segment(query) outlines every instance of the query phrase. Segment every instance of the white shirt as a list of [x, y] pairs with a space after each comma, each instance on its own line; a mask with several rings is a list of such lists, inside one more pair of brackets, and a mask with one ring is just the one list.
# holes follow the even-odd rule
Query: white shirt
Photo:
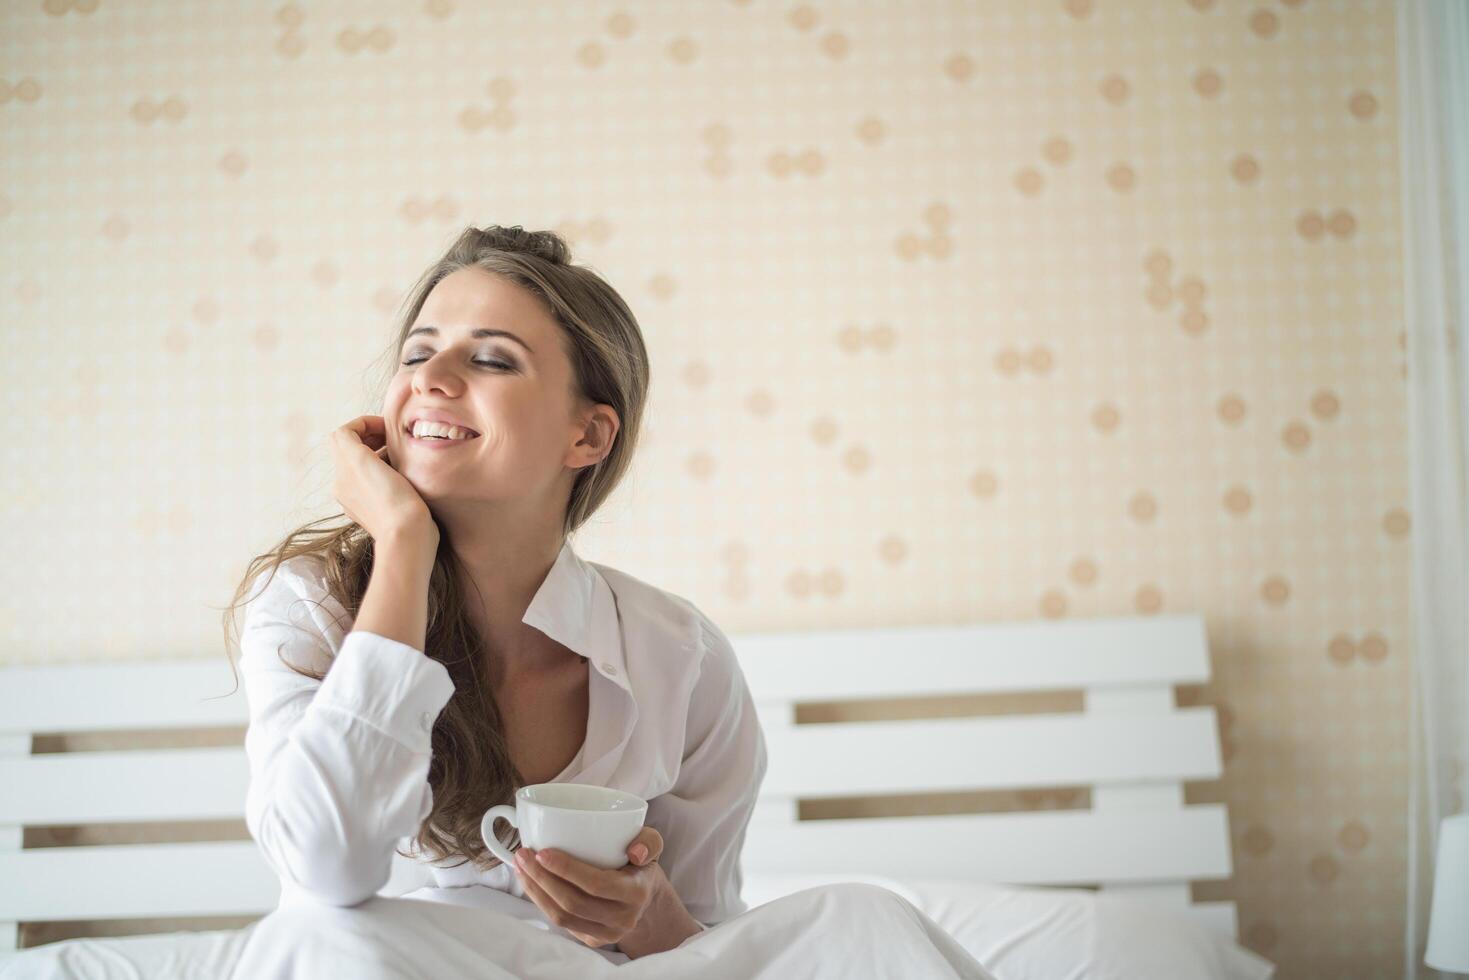
[[[239, 663], [251, 716], [245, 740], [251, 775], [246, 805], [246, 826], [281, 879], [283, 894], [300, 889], [329, 904], [354, 905], [384, 891], [398, 847], [425, 869], [424, 883], [443, 888], [483, 884], [529, 901], [512, 869], [500, 864], [484, 873], [458, 855], [435, 862], [410, 843], [434, 801], [428, 776], [431, 728], [455, 689], [446, 668], [414, 647], [377, 634], [350, 630], [351, 616], [327, 591], [318, 560], [300, 555], [277, 567], [273, 580], [247, 602]], [[612, 568], [580, 559], [567, 540], [522, 620], [590, 661], [588, 734], [579, 754], [553, 781], [591, 783], [622, 789], [649, 801], [646, 823], [660, 832], [665, 846], [659, 861], [690, 915], [707, 928], [745, 911], [739, 857], [756, 796], [766, 771], [765, 743], [742, 672], [727, 637], [693, 603]], [[329, 673], [319, 682], [289, 669], [276, 653], [288, 660]]]

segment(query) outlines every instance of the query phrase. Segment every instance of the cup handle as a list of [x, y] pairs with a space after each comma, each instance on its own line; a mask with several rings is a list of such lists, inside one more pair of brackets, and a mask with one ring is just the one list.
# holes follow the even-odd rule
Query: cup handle
[[507, 866], [513, 867], [515, 863], [514, 856], [496, 837], [493, 832], [495, 819], [504, 818], [512, 827], [516, 827], [516, 807], [502, 804], [491, 807], [482, 819], [481, 829], [484, 842], [491, 853]]

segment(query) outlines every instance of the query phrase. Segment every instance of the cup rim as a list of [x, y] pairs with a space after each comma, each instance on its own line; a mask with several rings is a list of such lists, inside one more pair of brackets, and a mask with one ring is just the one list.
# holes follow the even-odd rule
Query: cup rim
[[[554, 781], [523, 785], [514, 793], [517, 805], [521, 803], [582, 814], [593, 814], [620, 815], [647, 810], [647, 801], [633, 793], [609, 787], [586, 783], [570, 783]], [[607, 798], [636, 802], [638, 806], [631, 806], [623, 809], [589, 810], [569, 807], [534, 799], [528, 795], [530, 791], [543, 788], [557, 788], [574, 786], [583, 791], [591, 791]]]

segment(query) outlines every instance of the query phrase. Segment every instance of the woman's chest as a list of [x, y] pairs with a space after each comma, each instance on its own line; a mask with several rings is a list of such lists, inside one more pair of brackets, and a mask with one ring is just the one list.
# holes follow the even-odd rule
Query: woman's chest
[[586, 740], [590, 700], [589, 677], [585, 660], [578, 660], [580, 666], [553, 677], [541, 677], [510, 682], [495, 693], [512, 762], [529, 785], [551, 781], [571, 763]]

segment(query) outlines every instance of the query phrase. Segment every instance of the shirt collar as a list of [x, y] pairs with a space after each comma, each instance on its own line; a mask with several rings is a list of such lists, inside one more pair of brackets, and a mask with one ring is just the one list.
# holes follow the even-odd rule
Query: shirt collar
[[590, 564], [577, 555], [568, 539], [564, 542], [555, 562], [530, 603], [522, 621], [583, 657], [606, 678], [631, 694], [615, 598], [605, 578]]

